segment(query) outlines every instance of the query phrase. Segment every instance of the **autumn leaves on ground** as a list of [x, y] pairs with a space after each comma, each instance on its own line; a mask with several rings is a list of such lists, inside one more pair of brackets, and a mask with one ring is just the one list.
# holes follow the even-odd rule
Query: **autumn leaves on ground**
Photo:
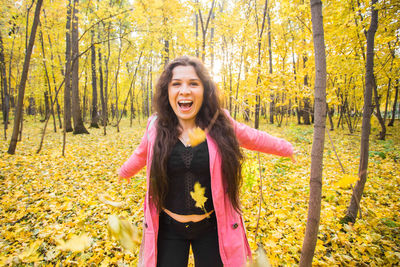
[[[145, 175], [144, 170], [134, 177], [130, 184], [118, 184], [117, 170], [138, 144], [144, 131], [145, 119], [135, 120], [132, 129], [127, 121], [123, 121], [118, 134], [115, 127], [109, 127], [105, 137], [102, 129], [90, 129], [90, 135], [67, 135], [66, 155], [62, 158], [62, 134], [51, 132], [47, 134], [42, 152], [36, 155], [43, 124], [31, 117], [25, 122], [22, 141], [18, 143], [16, 155], [6, 154], [9, 140], [0, 142], [0, 265], [19, 266], [36, 263], [52, 266], [58, 263], [64, 265], [100, 265], [135, 266], [140, 246], [135, 245], [130, 252], [123, 249], [107, 230], [109, 215], [123, 216], [141, 231], [142, 211], [145, 188]], [[372, 130], [368, 179], [361, 204], [362, 217], [353, 225], [341, 226], [340, 221], [344, 214], [351, 196], [350, 184], [358, 170], [360, 133], [349, 135], [344, 130], [330, 132], [335, 147], [348, 175], [343, 175], [329, 139], [325, 143], [321, 221], [314, 263], [321, 266], [344, 265], [376, 266], [400, 264], [400, 201], [398, 195], [400, 179], [399, 123], [395, 123], [396, 127], [391, 129], [386, 141], [377, 141], [375, 137], [378, 126]], [[301, 247], [306, 225], [311, 146], [313, 127], [289, 123], [280, 128], [261, 122], [261, 129], [292, 142], [298, 151], [296, 165], [287, 159], [261, 154], [264, 199], [257, 241], [261, 241], [272, 265], [296, 265], [299, 261]], [[253, 251], [257, 248], [254, 238], [258, 211], [259, 191], [259, 170], [256, 152], [245, 151], [246, 157], [243, 170], [244, 181], [241, 192], [241, 198], [248, 237]], [[123, 203], [121, 208], [108, 204], [104, 199]], [[69, 241], [78, 239], [81, 247], [74, 248]]]

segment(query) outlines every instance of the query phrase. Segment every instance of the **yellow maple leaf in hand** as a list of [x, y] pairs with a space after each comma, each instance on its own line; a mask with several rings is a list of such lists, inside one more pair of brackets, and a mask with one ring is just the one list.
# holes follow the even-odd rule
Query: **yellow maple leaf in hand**
[[196, 207], [201, 208], [206, 214], [207, 212], [205, 208], [204, 205], [208, 198], [204, 196], [205, 192], [205, 187], [202, 187], [200, 183], [198, 182], [196, 182], [194, 186], [194, 191], [191, 191], [190, 194], [193, 199], [196, 203], [195, 204]]
[[201, 128], [197, 127], [194, 129], [189, 131], [188, 134], [189, 138], [189, 142], [192, 147], [194, 147], [202, 143], [206, 138], [206, 134]]

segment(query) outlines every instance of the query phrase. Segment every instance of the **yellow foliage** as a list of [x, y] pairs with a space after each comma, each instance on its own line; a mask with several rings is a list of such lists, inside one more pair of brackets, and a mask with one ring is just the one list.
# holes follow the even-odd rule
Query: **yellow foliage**
[[58, 244], [57, 249], [67, 251], [77, 252], [81, 252], [88, 248], [89, 247], [91, 243], [91, 239], [88, 234], [85, 233], [79, 236], [75, 235], [71, 237], [68, 241], [61, 240], [57, 240]]
[[258, 244], [258, 247], [256, 251], [256, 256], [253, 262], [246, 265], [249, 267], [271, 267], [271, 265], [267, 255], [262, 245]]
[[206, 135], [204, 131], [201, 128], [197, 127], [196, 128], [190, 131], [189, 130], [188, 136], [189, 134], [189, 141], [191, 146], [194, 147], [200, 144], [205, 141], [206, 137]]
[[140, 244], [141, 241], [139, 236], [137, 227], [133, 226], [125, 217], [121, 217], [114, 215], [110, 215], [108, 218], [108, 228], [110, 236], [114, 237], [121, 245], [125, 250], [130, 251], [134, 249], [136, 245]]
[[36, 262], [42, 259], [42, 258], [37, 250], [39, 248], [43, 241], [41, 240], [36, 240], [24, 251], [20, 254], [18, 256], [21, 261], [26, 263], [35, 262]]
[[343, 174], [341, 178], [335, 185], [342, 188], [345, 188], [353, 184], [360, 179], [359, 178], [359, 177], [355, 175], [347, 174]]

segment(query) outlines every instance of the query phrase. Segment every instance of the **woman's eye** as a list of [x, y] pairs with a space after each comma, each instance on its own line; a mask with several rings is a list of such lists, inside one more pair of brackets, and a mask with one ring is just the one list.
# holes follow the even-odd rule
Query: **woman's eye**
[[181, 84], [177, 82], [174, 83], [172, 83], [172, 86], [179, 86]]
[[196, 82], [194, 82], [189, 85], [193, 86], [198, 86], [198, 83]]

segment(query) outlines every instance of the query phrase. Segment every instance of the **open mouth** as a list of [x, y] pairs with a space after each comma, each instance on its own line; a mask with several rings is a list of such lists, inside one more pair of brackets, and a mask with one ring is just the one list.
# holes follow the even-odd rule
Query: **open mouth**
[[183, 110], [188, 110], [192, 107], [193, 103], [193, 101], [187, 100], [181, 100], [183, 101], [178, 101], [178, 103], [179, 107]]

